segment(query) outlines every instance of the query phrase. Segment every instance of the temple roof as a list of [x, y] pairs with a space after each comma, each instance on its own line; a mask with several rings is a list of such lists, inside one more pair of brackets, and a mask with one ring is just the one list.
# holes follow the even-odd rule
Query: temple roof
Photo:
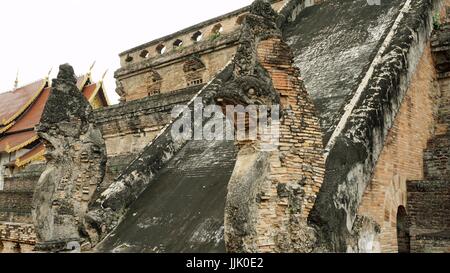
[[0, 141], [0, 152], [4, 152], [11, 153], [15, 151], [19, 150], [30, 144], [38, 139], [37, 133], [34, 131], [26, 131], [22, 132], [9, 135], [4, 136]]
[[[0, 117], [5, 120], [3, 127], [0, 127], [0, 152], [12, 153], [31, 145], [31, 150], [17, 159], [15, 165], [19, 167], [24, 165], [41, 156], [45, 152], [45, 148], [34, 130], [35, 126], [39, 124], [46, 104], [52, 89], [48, 84], [48, 80], [42, 80], [10, 92], [0, 94], [0, 106], [1, 107]], [[110, 106], [106, 94], [104, 93], [102, 80], [98, 83], [92, 83], [90, 73], [77, 78], [77, 85], [88, 101], [92, 104], [94, 108]], [[12, 163], [8, 165], [14, 165], [14, 161]]]
[[15, 133], [26, 130], [33, 130], [35, 126], [39, 123], [46, 103], [50, 94], [51, 87], [46, 87], [40, 95], [36, 100], [30, 109], [24, 113], [24, 115], [18, 119], [12, 127], [5, 132], [5, 134], [10, 134]]
[[1, 130], [12, 122], [28, 108], [34, 101], [48, 84], [47, 79], [43, 79], [19, 88], [13, 91], [8, 92], [0, 94], [0, 130]]
[[91, 84], [84, 87], [83, 91], [82, 91], [87, 100], [92, 104], [95, 98], [98, 97], [101, 102], [103, 107], [109, 106], [110, 104], [106, 95], [104, 92], [102, 83], [93, 83], [95, 84]]
[[29, 163], [44, 156], [45, 150], [45, 145], [42, 143], [40, 143], [34, 147], [28, 152], [22, 156], [16, 159], [16, 161], [14, 163], [15, 166], [20, 167], [24, 166]]
[[77, 81], [76, 86], [77, 84], [78, 89], [81, 89], [87, 85], [90, 85], [92, 81], [91, 77], [91, 73], [90, 72], [86, 74], [81, 76], [77, 77]]

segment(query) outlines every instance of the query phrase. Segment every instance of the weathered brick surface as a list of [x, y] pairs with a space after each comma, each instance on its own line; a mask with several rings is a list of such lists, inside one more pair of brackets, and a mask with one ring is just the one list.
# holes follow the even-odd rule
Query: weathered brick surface
[[8, 172], [5, 176], [5, 180], [4, 187], [5, 190], [33, 190], [37, 179], [38, 179], [45, 168], [45, 163], [41, 162], [35, 162], [25, 166], [21, 168], [16, 169], [12, 172]]
[[10, 176], [5, 177], [5, 181], [4, 188], [5, 191], [33, 191], [35, 184], [39, 178], [40, 174], [40, 173], [36, 174], [32, 174], [17, 176]]
[[0, 221], [11, 221], [26, 220], [27, 223], [31, 223], [31, 204], [33, 196], [33, 191], [0, 191]]
[[[140, 99], [160, 93], [165, 94], [170, 92], [188, 87], [194, 79], [201, 80], [202, 84], [210, 81], [221, 68], [232, 58], [236, 51], [236, 47], [233, 43], [231, 47], [225, 43], [223, 46], [212, 41], [209, 50], [214, 49], [210, 52], [202, 53], [201, 60], [206, 68], [196, 73], [196, 77], [193, 78], [192, 73], [186, 72], [183, 69], [189, 60], [189, 56], [196, 53], [196, 51], [175, 52], [171, 53], [174, 60], [156, 60], [157, 64], [153, 62], [145, 65], [141, 68], [131, 69], [125, 69], [116, 75], [119, 83], [123, 88], [124, 96], [122, 96], [122, 101], [131, 101]], [[152, 78], [152, 71], [156, 71], [162, 77], [157, 83]], [[238, 37], [236, 34], [230, 42], [235, 43]], [[158, 91], [153, 90], [156, 84], [158, 85]], [[219, 47], [227, 47], [221, 49]], [[167, 62], [171, 63], [168, 66]], [[148, 70], [151, 66], [151, 70]]]
[[291, 181], [293, 176], [301, 175], [305, 180], [304, 190], [305, 189], [304, 203], [301, 205], [302, 217], [308, 217], [310, 211], [315, 201], [315, 197], [319, 190], [323, 181], [324, 166], [322, 134], [315, 111], [314, 105], [311, 101], [300, 77], [299, 69], [293, 65], [293, 57], [290, 48], [286, 43], [279, 39], [273, 39], [261, 42], [258, 48], [258, 52], [259, 58], [262, 64], [268, 71], [271, 76], [275, 89], [280, 93], [281, 99], [281, 106], [285, 111], [281, 127], [280, 144], [280, 150], [283, 155], [282, 162], [274, 162], [274, 173], [279, 175], [272, 177], [282, 183], [285, 181]]
[[2, 240], [19, 242], [22, 243], [27, 243], [34, 244], [36, 241], [36, 234], [35, 236], [34, 226], [31, 224], [6, 223], [5, 223], [0, 223], [0, 237]]
[[411, 225], [410, 229], [411, 243], [411, 251], [415, 253], [424, 252], [450, 252], [450, 180], [442, 181], [414, 181], [408, 183], [408, 208]]
[[424, 158], [425, 176], [429, 179], [448, 179], [450, 176], [450, 134], [446, 135], [437, 136], [429, 141], [427, 149], [424, 154]]
[[292, 53], [288, 45], [279, 38], [273, 38], [260, 43], [257, 50], [259, 60], [265, 69], [269, 72], [274, 86], [281, 98], [281, 108], [284, 113], [280, 128], [280, 144], [278, 153], [273, 153], [270, 159], [270, 183], [266, 183], [261, 193], [261, 201], [259, 205], [259, 218], [257, 226], [259, 252], [297, 252], [308, 251], [306, 246], [301, 243], [309, 240], [304, 237], [307, 233], [306, 220], [313, 206], [323, 181], [324, 171], [324, 164], [322, 134], [314, 106], [307, 93], [300, 76], [299, 69], [294, 66]]
[[[432, 49], [437, 71], [439, 72], [439, 85], [441, 93], [438, 101], [439, 105], [435, 136], [429, 140], [424, 155], [424, 171], [425, 177], [424, 181], [413, 181], [408, 183], [408, 205], [410, 220], [411, 252], [443, 252], [450, 253], [450, 129], [450, 70], [449, 45], [450, 25], [447, 18], [447, 23], [434, 33], [432, 45]], [[449, 8], [446, 13], [449, 14]]]
[[34, 225], [30, 224], [8, 223], [4, 222], [0, 222], [0, 253], [28, 253], [33, 251], [33, 247], [36, 242], [36, 235]]
[[381, 225], [380, 246], [377, 250], [383, 252], [397, 252], [397, 213], [400, 206], [407, 207], [406, 184], [408, 180], [423, 180], [423, 157], [427, 142], [433, 136], [436, 115], [438, 90], [435, 71], [430, 48], [427, 47], [418, 66], [396, 119], [393, 127], [390, 131], [375, 170], [373, 178], [363, 198], [359, 214], [370, 217]]
[[[438, 116], [435, 136], [429, 140], [424, 157], [424, 169], [426, 178], [432, 180], [448, 179], [450, 176], [450, 76], [448, 73], [440, 74], [439, 84], [441, 92], [441, 95], [439, 99], [440, 106], [438, 110]], [[434, 52], [435, 56], [436, 52]]]
[[43, 164], [31, 164], [14, 172], [14, 174], [6, 176], [4, 182], [4, 190], [0, 192], [0, 222], [26, 223], [31, 224], [31, 204], [34, 188], [43, 170]]
[[108, 159], [106, 167], [106, 171], [104, 179], [104, 181], [100, 187], [98, 191], [100, 193], [107, 189], [110, 185], [120, 174], [137, 156], [137, 154], [131, 153], [127, 154], [122, 154], [108, 157]]
[[411, 251], [414, 253], [450, 253], [450, 233], [448, 232], [439, 233], [426, 235], [419, 235], [412, 239]]

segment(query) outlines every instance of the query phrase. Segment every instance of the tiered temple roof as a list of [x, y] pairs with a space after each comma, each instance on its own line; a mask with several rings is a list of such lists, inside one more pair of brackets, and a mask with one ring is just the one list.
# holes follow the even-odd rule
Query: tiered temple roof
[[[22, 167], [31, 162], [37, 160], [42, 160], [45, 152], [45, 147], [41, 140], [35, 131], [35, 126], [39, 124], [47, 101], [52, 89], [48, 78], [46, 78], [16, 89], [16, 90], [0, 94], [0, 153], [5, 153], [10, 154], [25, 149], [15, 160], [6, 165], [10, 167]], [[108, 106], [109, 104], [107, 96], [103, 88], [103, 82], [102, 80], [97, 83], [93, 83], [90, 72], [85, 75], [78, 77], [77, 86], [95, 109]]]

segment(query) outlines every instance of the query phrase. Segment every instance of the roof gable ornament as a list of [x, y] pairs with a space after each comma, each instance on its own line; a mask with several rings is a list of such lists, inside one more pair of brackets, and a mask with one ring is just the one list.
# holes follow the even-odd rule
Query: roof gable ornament
[[100, 81], [101, 82], [103, 82], [109, 70], [110, 69], [107, 69], [102, 76], [102, 77]]
[[93, 69], [96, 64], [96, 61], [94, 61], [90, 67], [88, 73], [89, 76], [91, 76]]
[[19, 83], [19, 68], [16, 73], [16, 78], [14, 84], [14, 90], [13, 88], [14, 92], [18, 87]]
[[48, 84], [50, 87], [52, 83], [50, 82], [52, 81], [49, 81], [51, 73], [52, 73], [53, 69], [53, 67], [51, 67], [48, 72], [46, 78], [45, 76], [45, 81], [49, 83]]
[[53, 70], [53, 67], [51, 67], [47, 75], [47, 79], [49, 79], [51, 74]]

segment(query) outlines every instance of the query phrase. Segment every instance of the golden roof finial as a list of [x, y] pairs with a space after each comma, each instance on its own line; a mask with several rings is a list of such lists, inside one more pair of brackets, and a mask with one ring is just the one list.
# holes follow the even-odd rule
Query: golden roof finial
[[19, 83], [19, 69], [17, 69], [15, 82], [14, 83], [14, 89], [15, 91], [18, 87]]
[[100, 81], [103, 82], [105, 77], [106, 77], [106, 76], [108, 72], [108, 68], [104, 73]]
[[47, 76], [45, 78], [46, 85], [48, 82], [48, 86], [51, 87], [51, 83], [52, 84], [50, 80], [50, 76], [53, 70], [53, 68], [52, 66], [48, 72]]
[[46, 78], [49, 79], [50, 77], [51, 72], [52, 73], [53, 68], [53, 67], [49, 69], [51, 70], [49, 70], [47, 75]]
[[96, 61], [94, 61], [90, 67], [88, 73], [88, 75], [91, 75], [93, 69], [96, 63]]

